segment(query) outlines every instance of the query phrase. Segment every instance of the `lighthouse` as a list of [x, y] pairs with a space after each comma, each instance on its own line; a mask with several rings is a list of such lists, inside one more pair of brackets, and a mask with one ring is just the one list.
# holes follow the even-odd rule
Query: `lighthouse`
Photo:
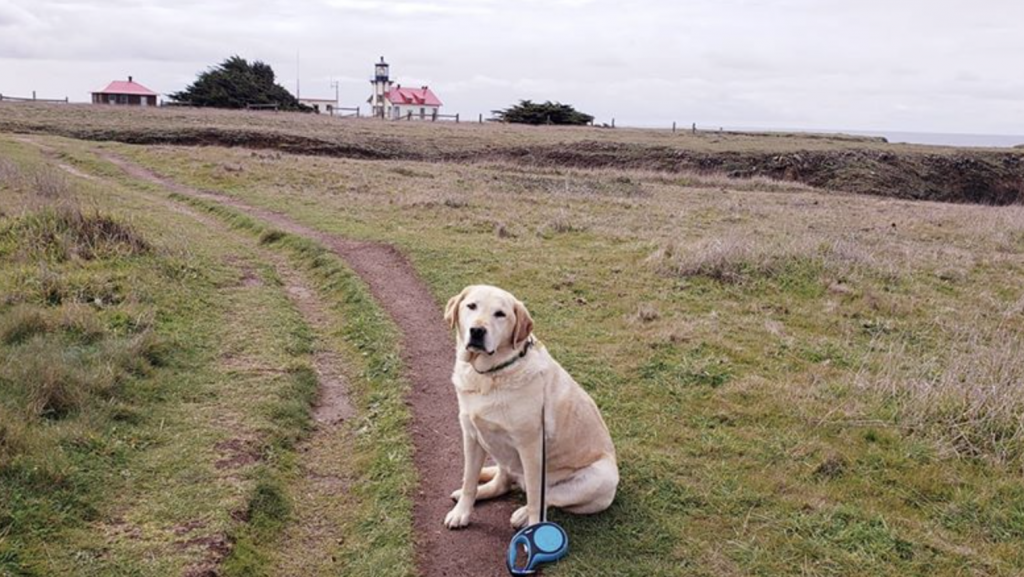
[[403, 87], [399, 84], [395, 84], [390, 77], [388, 64], [382, 56], [380, 61], [374, 65], [374, 76], [371, 80], [372, 94], [367, 100], [371, 107], [371, 115], [377, 118], [395, 120], [437, 120], [442, 103], [429, 87], [425, 85], [418, 88]]
[[389, 76], [389, 64], [385, 62], [384, 57], [381, 56], [380, 62], [375, 64], [375, 69], [374, 78], [370, 81], [373, 87], [373, 91], [370, 100], [372, 115], [379, 118], [390, 118], [391, 114], [391, 104], [387, 97], [391, 89], [392, 83]]

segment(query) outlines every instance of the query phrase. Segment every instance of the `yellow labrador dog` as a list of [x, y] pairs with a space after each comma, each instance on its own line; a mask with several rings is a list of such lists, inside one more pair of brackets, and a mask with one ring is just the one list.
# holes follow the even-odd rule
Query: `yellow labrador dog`
[[[456, 361], [452, 379], [457, 391], [464, 445], [464, 471], [462, 487], [451, 495], [458, 502], [443, 521], [450, 530], [468, 526], [475, 502], [504, 495], [515, 485], [526, 490], [527, 505], [516, 510], [511, 517], [511, 525], [517, 528], [541, 521], [540, 492], [542, 458], [541, 417], [544, 406], [548, 469], [547, 504], [573, 513], [588, 514], [604, 511], [613, 502], [619, 478], [615, 449], [610, 434], [594, 401], [550, 355], [546, 348], [532, 335], [533, 321], [525, 306], [511, 294], [494, 286], [470, 285], [447, 303], [445, 318], [457, 332]], [[487, 454], [492, 457], [498, 466], [483, 468]]]

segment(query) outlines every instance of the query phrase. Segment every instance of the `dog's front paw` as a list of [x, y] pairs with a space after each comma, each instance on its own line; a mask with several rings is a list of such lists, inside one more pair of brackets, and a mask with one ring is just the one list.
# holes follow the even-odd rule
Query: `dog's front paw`
[[472, 510], [473, 509], [456, 505], [446, 516], [444, 522], [445, 526], [449, 529], [458, 529], [468, 526]]
[[510, 519], [510, 522], [513, 528], [519, 529], [527, 525], [529, 518], [528, 506], [523, 506], [514, 511]]
[[462, 490], [461, 488], [452, 492], [450, 497], [453, 501], [458, 502], [461, 498], [462, 494]]

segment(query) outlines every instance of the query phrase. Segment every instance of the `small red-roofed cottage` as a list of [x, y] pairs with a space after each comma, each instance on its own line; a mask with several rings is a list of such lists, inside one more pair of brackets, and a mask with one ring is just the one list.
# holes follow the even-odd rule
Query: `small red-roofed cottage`
[[138, 106], [157, 106], [157, 94], [140, 84], [135, 82], [130, 75], [127, 81], [112, 81], [104, 90], [92, 92], [92, 104], [108, 104]]
[[400, 85], [392, 83], [389, 73], [389, 66], [382, 56], [380, 62], [375, 65], [375, 74], [371, 82], [373, 86], [373, 93], [368, 100], [371, 105], [372, 115], [379, 118], [398, 119], [412, 118], [417, 119], [434, 119], [443, 103], [438, 98], [426, 85], [419, 88], [404, 88]]

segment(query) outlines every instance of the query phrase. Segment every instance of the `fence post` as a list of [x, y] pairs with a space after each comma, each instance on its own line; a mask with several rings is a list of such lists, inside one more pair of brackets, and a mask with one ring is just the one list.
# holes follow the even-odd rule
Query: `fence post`
[[69, 103], [69, 97], [66, 96], [65, 98], [65, 102], [66, 104]]
[[615, 128], [615, 118], [612, 118], [611, 121], [611, 128]]
[[697, 132], [697, 127], [695, 121], [692, 125], [692, 133], [695, 135]]
[[483, 123], [482, 113], [480, 113], [478, 122], [481, 124]]
[[676, 131], [676, 123], [677, 122], [673, 121], [672, 126], [672, 132], [675, 133]]
[[356, 109], [356, 117], [359, 118], [360, 116], [360, 107], [357, 106]]
[[455, 118], [456, 123], [459, 123], [460, 119], [459, 113], [456, 113]]
[[32, 100], [35, 101], [36, 99], [36, 92], [34, 89], [32, 92]]

